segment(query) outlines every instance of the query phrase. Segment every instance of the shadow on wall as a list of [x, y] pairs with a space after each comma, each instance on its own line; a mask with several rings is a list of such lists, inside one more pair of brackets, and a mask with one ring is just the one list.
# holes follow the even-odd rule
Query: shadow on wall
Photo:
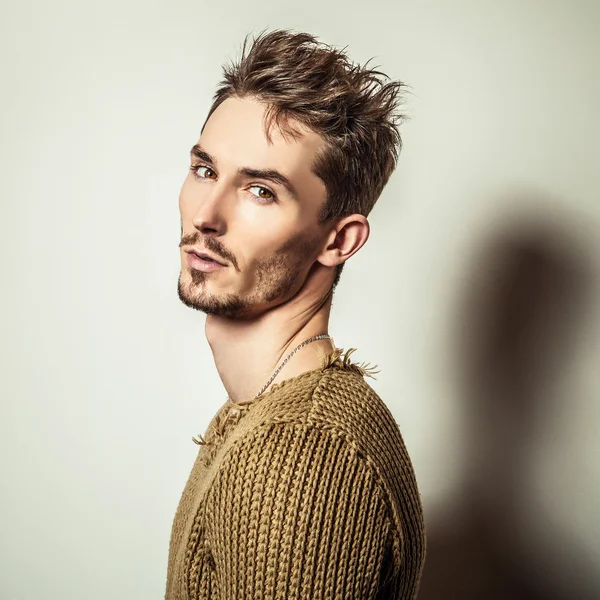
[[489, 234], [483, 246], [477, 249], [476, 260], [458, 303], [457, 331], [451, 336], [460, 396], [465, 403], [461, 410], [467, 421], [463, 441], [467, 465], [454, 507], [427, 524], [428, 552], [418, 600], [538, 600], [572, 600], [592, 597], [573, 586], [569, 595], [561, 595], [552, 584], [555, 573], [546, 572], [523, 542], [522, 515], [532, 508], [526, 485], [533, 454], [532, 430], [544, 427], [544, 420], [549, 417], [545, 399], [573, 358], [579, 335], [585, 325], [593, 276], [584, 250], [580, 248], [575, 230], [569, 231], [567, 224], [522, 217], [501, 231]]

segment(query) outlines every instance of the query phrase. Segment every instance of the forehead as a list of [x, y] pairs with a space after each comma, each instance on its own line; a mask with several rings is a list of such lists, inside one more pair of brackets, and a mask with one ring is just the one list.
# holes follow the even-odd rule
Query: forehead
[[310, 170], [316, 156], [325, 146], [324, 138], [293, 120], [289, 121], [291, 125], [301, 133], [299, 137], [284, 136], [275, 124], [271, 128], [268, 140], [265, 125], [266, 105], [252, 98], [242, 98], [232, 97], [225, 100], [212, 114], [206, 123], [200, 139], [202, 146], [219, 162], [236, 168], [245, 167], [280, 170], [290, 177], [296, 174], [310, 175], [320, 181]]

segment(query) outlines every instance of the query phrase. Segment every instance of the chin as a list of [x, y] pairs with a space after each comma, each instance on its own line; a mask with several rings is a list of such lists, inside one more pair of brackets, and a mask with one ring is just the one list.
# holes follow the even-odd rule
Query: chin
[[207, 285], [198, 286], [194, 283], [184, 282], [183, 283], [181, 277], [178, 284], [178, 296], [182, 303], [190, 308], [204, 313], [208, 315], [226, 318], [241, 318], [250, 315], [255, 307], [235, 294], [230, 293], [212, 294], [206, 290]]

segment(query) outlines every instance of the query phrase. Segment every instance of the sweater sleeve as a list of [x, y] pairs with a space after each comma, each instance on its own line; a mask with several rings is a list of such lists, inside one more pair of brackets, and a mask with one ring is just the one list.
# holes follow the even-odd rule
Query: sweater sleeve
[[300, 600], [345, 599], [369, 600], [377, 598], [381, 579], [390, 568], [384, 564], [390, 558], [391, 525], [381, 487], [377, 482], [368, 463], [355, 449], [351, 442], [332, 431], [288, 423], [276, 423], [262, 426], [248, 434], [233, 447], [226, 457], [214, 482], [208, 528], [216, 572], [220, 600], [239, 600], [249, 598], [255, 600], [296, 599]]

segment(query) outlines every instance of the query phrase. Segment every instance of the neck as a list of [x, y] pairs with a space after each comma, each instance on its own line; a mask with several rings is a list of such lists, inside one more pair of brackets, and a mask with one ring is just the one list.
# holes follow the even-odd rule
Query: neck
[[[230, 399], [237, 402], [253, 398], [267, 382], [276, 369], [296, 346], [314, 336], [328, 333], [328, 324], [331, 305], [331, 295], [319, 301], [308, 304], [299, 299], [289, 301], [250, 320], [240, 320], [208, 315], [206, 322], [206, 335], [221, 379]], [[333, 347], [330, 339], [325, 339], [312, 342], [299, 349], [280, 371], [270, 385], [319, 367], [320, 362], [319, 348], [330, 353]]]

